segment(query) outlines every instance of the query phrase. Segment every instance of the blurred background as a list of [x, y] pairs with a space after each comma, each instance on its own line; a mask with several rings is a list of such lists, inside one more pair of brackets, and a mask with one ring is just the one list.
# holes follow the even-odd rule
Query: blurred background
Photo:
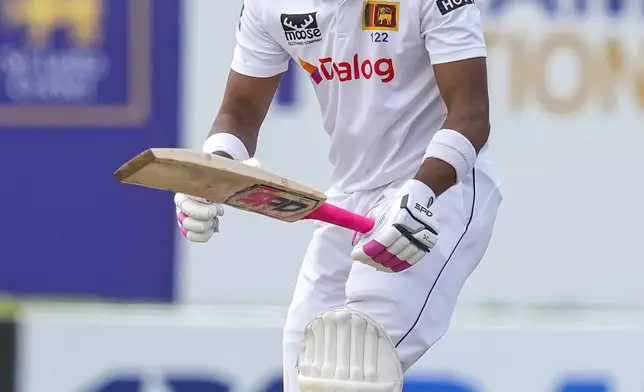
[[[200, 147], [218, 110], [234, 46], [241, 0], [0, 0], [0, 165], [3, 177], [0, 270], [0, 392], [281, 392], [281, 327], [300, 263], [313, 227], [307, 223], [287, 224], [229, 209], [223, 219], [221, 233], [206, 245], [189, 244], [177, 234], [172, 194], [119, 184], [111, 176], [122, 163], [148, 147]], [[408, 374], [405, 392], [631, 392], [644, 390], [644, 260], [640, 247], [644, 237], [644, 163], [641, 152], [644, 136], [644, 0], [477, 0], [485, 21], [488, 41], [493, 130], [491, 149], [503, 178], [504, 201], [489, 253], [465, 286], [449, 333]], [[321, 190], [328, 186], [327, 142], [312, 89], [304, 73], [293, 66], [286, 76], [263, 129], [257, 155], [265, 168]]]

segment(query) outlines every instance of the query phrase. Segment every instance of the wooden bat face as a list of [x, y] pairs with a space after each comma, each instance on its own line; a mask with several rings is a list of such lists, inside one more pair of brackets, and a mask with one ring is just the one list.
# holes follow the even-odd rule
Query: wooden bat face
[[257, 213], [288, 222], [298, 221], [322, 206], [327, 197], [322, 193], [258, 168], [249, 166], [237, 161], [188, 149], [156, 148], [147, 150], [128, 161], [115, 172], [114, 176], [121, 182], [152, 188], [182, 193], [203, 198], [213, 202], [229, 205], [236, 208]]

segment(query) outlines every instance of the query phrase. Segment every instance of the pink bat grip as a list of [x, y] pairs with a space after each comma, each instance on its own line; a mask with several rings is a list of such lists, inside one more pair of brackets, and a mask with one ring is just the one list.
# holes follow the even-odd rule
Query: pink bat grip
[[317, 220], [329, 223], [349, 229], [362, 233], [367, 233], [373, 228], [374, 224], [373, 220], [328, 203], [324, 203], [321, 207], [304, 217], [304, 219], [310, 219]]

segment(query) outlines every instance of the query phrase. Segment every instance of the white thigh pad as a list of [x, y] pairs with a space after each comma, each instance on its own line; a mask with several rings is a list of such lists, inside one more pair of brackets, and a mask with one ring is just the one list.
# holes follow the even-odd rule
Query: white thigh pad
[[319, 314], [306, 326], [298, 360], [298, 380], [301, 392], [401, 392], [403, 381], [402, 367], [393, 343], [383, 328], [365, 314], [346, 307], [336, 307]]

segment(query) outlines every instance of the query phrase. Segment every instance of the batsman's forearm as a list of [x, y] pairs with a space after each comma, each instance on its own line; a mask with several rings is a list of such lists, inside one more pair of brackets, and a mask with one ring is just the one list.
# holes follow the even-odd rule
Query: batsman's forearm
[[435, 158], [427, 158], [425, 160], [414, 178], [424, 183], [438, 196], [443, 193], [451, 187], [456, 184], [456, 172], [450, 164]]
[[456, 111], [449, 113], [444, 123], [443, 128], [457, 131], [467, 138], [478, 153], [487, 142], [490, 134], [490, 126], [489, 115], [487, 105], [476, 110], [471, 109], [462, 112]]
[[243, 142], [251, 158], [255, 154], [261, 121], [252, 121], [252, 116], [244, 116], [244, 113], [238, 112], [232, 113], [224, 112], [220, 112], [217, 116], [210, 131], [208, 136], [218, 133], [228, 133], [237, 137]]

